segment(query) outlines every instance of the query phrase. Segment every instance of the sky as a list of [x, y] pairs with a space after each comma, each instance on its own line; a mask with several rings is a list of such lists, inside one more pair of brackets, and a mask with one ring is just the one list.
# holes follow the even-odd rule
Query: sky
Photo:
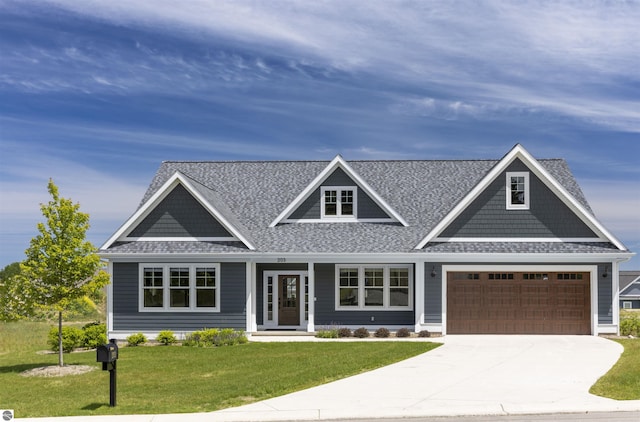
[[[52, 178], [63, 196], [76, 202], [92, 217], [88, 237], [97, 247], [103, 244], [136, 209], [157, 168], [163, 160], [329, 160], [340, 154], [346, 159], [499, 159], [519, 142], [536, 158], [565, 158], [600, 222], [631, 250], [640, 253], [640, 2], [632, 1], [244, 1], [0, 0], [0, 267], [22, 259], [41, 217], [40, 204], [48, 202], [47, 181]], [[622, 269], [640, 269], [640, 257], [623, 264]]]

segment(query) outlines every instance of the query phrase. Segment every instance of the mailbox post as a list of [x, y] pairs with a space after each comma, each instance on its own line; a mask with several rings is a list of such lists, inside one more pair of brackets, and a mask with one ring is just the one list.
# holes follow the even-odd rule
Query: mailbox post
[[116, 407], [116, 380], [117, 370], [118, 348], [115, 339], [110, 339], [109, 343], [97, 347], [96, 352], [97, 362], [102, 362], [102, 369], [110, 371], [110, 407]]

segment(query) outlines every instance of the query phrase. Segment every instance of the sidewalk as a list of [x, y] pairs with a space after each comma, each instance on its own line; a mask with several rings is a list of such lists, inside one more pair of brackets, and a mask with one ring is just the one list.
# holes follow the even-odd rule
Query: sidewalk
[[[256, 403], [209, 413], [162, 415], [142, 415], [19, 419], [33, 422], [130, 421], [138, 422], [217, 421], [227, 422], [246, 421], [273, 421], [394, 418], [436, 416], [487, 415], [597, 412], [616, 411], [640, 411], [640, 401], [617, 401], [588, 394], [589, 387], [614, 364], [623, 350], [619, 344], [602, 338], [589, 336], [446, 336], [443, 346], [422, 355], [379, 369], [309, 389]], [[251, 340], [267, 341], [276, 339], [262, 338]]]

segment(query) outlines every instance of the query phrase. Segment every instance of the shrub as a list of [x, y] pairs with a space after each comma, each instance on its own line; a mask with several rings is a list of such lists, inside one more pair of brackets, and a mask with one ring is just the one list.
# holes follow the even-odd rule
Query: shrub
[[248, 342], [248, 340], [243, 331], [239, 331], [229, 328], [222, 329], [212, 328], [194, 332], [186, 336], [186, 337], [182, 344], [185, 346], [200, 347], [208, 347], [244, 344]]
[[390, 332], [387, 328], [381, 327], [377, 329], [374, 334], [376, 338], [387, 338], [390, 336]]
[[351, 329], [344, 327], [339, 329], [338, 330], [338, 337], [343, 338], [347, 337], [351, 337], [353, 334], [351, 330]]
[[365, 327], [361, 327], [353, 331], [353, 336], [359, 338], [365, 338], [369, 337], [369, 332]]
[[95, 348], [100, 345], [107, 343], [106, 325], [97, 322], [88, 324], [83, 327], [83, 346], [89, 348]]
[[174, 334], [171, 330], [164, 330], [160, 332], [156, 338], [157, 339], [155, 340], [164, 345], [168, 345], [173, 344], [177, 342], [177, 340]]
[[[82, 346], [83, 342], [84, 334], [82, 330], [76, 327], [64, 326], [62, 329], [62, 347], [64, 353], [70, 353], [74, 348]], [[52, 351], [58, 352], [59, 350], [58, 327], [52, 327], [49, 332], [48, 339], [48, 343]]]
[[396, 337], [401, 338], [411, 337], [410, 336], [411, 334], [409, 330], [408, 329], [403, 327], [396, 331]]
[[146, 336], [142, 333], [138, 333], [128, 336], [126, 339], [128, 346], [137, 346], [141, 344], [143, 344], [147, 342], [147, 340]]
[[431, 337], [431, 333], [427, 330], [423, 330], [418, 333], [418, 337], [424, 338]]
[[339, 336], [339, 330], [337, 329], [322, 329], [317, 331], [315, 337], [320, 338], [338, 338]]
[[640, 313], [626, 311], [628, 312], [621, 312], [620, 317], [620, 334], [626, 336], [630, 336], [640, 337]]

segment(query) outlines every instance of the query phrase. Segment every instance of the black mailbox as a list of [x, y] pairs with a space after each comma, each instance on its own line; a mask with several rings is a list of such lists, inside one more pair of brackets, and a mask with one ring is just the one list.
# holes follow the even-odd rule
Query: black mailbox
[[110, 342], [104, 345], [99, 345], [96, 350], [96, 354], [97, 362], [102, 362], [102, 370], [108, 370], [110, 374], [110, 406], [113, 407], [116, 405], [116, 365], [118, 357], [118, 347], [115, 340], [111, 338]]
[[107, 344], [98, 346], [96, 351], [97, 355], [97, 362], [108, 363], [112, 363], [118, 359], [118, 347], [116, 343], [112, 342]]

